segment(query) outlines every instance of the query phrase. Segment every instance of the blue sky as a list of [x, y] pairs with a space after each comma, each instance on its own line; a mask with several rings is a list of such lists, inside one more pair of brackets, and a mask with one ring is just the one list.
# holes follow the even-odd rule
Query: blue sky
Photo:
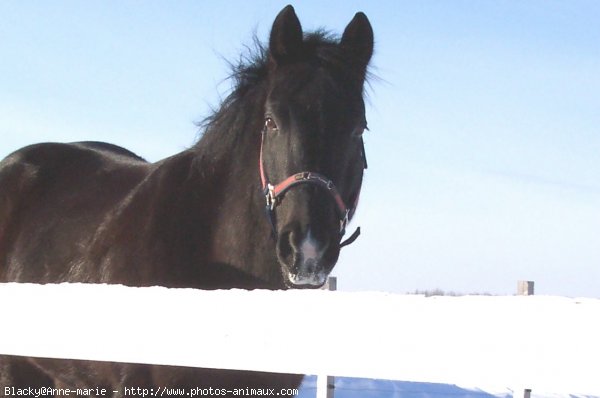
[[[366, 138], [369, 166], [355, 224], [362, 226], [363, 234], [355, 244], [345, 249], [335, 270], [340, 290], [383, 290], [402, 293], [423, 289], [513, 294], [518, 279], [535, 280], [537, 293], [600, 297], [600, 25], [600, 3], [593, 1], [547, 1], [304, 1], [293, 4], [305, 30], [325, 27], [340, 33], [356, 11], [364, 11], [373, 24], [376, 40], [368, 107], [369, 132]], [[254, 32], [265, 41], [274, 17], [287, 1], [174, 2], [138, 1], [66, 1], [26, 2], [0, 2], [0, 158], [26, 144], [43, 141], [102, 140], [120, 144], [153, 161], [188, 148], [199, 136], [193, 122], [200, 121], [228, 90], [226, 59], [235, 59]]]

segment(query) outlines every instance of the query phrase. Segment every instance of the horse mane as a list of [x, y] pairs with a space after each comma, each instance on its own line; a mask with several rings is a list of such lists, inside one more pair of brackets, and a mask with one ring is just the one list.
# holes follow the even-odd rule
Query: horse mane
[[[260, 131], [263, 121], [262, 108], [266, 95], [266, 82], [271, 62], [268, 47], [254, 36], [253, 46], [247, 46], [236, 62], [227, 62], [231, 72], [227, 80], [233, 81], [231, 91], [216, 110], [198, 124], [202, 131], [200, 139], [192, 148], [199, 156], [200, 167], [205, 167], [212, 163], [231, 156], [236, 156], [231, 152], [237, 148], [243, 151], [245, 147], [242, 143], [249, 133]], [[348, 67], [351, 61], [338, 45], [339, 37], [324, 30], [318, 30], [313, 32], [305, 33], [303, 42], [302, 61], [329, 68], [337, 73], [346, 75], [344, 81], [349, 82], [358, 81], [362, 84], [364, 77], [364, 71], [360, 72]]]

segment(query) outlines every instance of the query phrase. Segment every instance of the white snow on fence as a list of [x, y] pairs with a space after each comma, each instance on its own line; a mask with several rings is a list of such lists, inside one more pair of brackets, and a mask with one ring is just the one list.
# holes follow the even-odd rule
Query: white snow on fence
[[531, 389], [538, 392], [600, 396], [600, 300], [541, 296], [504, 296], [427, 297], [410, 295], [316, 291], [201, 291], [189, 289], [131, 288], [121, 286], [76, 284], [41, 285], [0, 283], [0, 354], [129, 362], [341, 376], [453, 384], [498, 391]]

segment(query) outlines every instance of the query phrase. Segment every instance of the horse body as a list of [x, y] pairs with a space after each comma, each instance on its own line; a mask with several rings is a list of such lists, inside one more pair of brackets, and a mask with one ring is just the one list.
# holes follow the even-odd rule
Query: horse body
[[[149, 286], [159, 284], [169, 287], [219, 288], [232, 287], [283, 287], [279, 273], [253, 276], [249, 265], [253, 263], [253, 253], [266, 253], [241, 246], [234, 250], [227, 243], [249, 241], [248, 237], [238, 238], [244, 231], [243, 213], [256, 207], [233, 199], [222, 192], [227, 183], [217, 184], [225, 177], [212, 173], [207, 177], [197, 169], [197, 153], [187, 151], [154, 164], [150, 164], [120, 148], [98, 143], [76, 143], [72, 144], [40, 144], [25, 148], [8, 157], [4, 162], [2, 180], [18, 180], [22, 187], [14, 187], [15, 196], [4, 200], [2, 207], [11, 206], [10, 217], [18, 219], [18, 223], [8, 219], [3, 228], [3, 280], [8, 281], [43, 283], [71, 282], [116, 283], [134, 286]], [[224, 216], [225, 212], [228, 220], [234, 213], [233, 222], [219, 222]], [[267, 229], [254, 236], [269, 236]], [[36, 264], [35, 268], [22, 264]]]
[[5, 190], [0, 206], [7, 215], [1, 226], [4, 238], [0, 257], [3, 263], [2, 270], [3, 280], [8, 281], [43, 283], [68, 281], [73, 282], [99, 282], [98, 272], [77, 272], [85, 263], [79, 259], [84, 259], [93, 237], [105, 218], [128, 194], [130, 190], [144, 178], [148, 165], [143, 160], [85, 144], [63, 144], [47, 143], [27, 147], [12, 154], [0, 164], [0, 183]]
[[[358, 13], [345, 30], [339, 42], [319, 33], [304, 36], [294, 10], [288, 5], [273, 23], [268, 49], [260, 47], [258, 56], [233, 71], [238, 85], [216, 113], [208, 119], [203, 137], [192, 148], [153, 164], [127, 150], [110, 144], [96, 142], [36, 144], [19, 150], [0, 162], [0, 282], [56, 283], [61, 282], [115, 283], [133, 286], [162, 286], [208, 289], [231, 288], [318, 288], [337, 261], [346, 223], [357, 202], [365, 164], [361, 133], [366, 127], [362, 91], [373, 44], [372, 30], [364, 14]], [[29, 386], [35, 380], [69, 387], [106, 386], [114, 390], [127, 386], [210, 386], [219, 381], [224, 386], [297, 386], [302, 376], [105, 363], [0, 357], [0, 383]], [[274, 196], [272, 182], [294, 180], [279, 196]], [[264, 215], [266, 199], [270, 218]]]

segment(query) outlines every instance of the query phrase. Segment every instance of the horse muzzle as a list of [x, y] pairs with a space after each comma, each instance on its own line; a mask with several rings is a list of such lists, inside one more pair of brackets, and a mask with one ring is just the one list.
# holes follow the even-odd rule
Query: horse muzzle
[[319, 288], [325, 283], [328, 276], [336, 262], [339, 254], [339, 250], [332, 246], [326, 241], [314, 237], [309, 228], [305, 234], [298, 228], [284, 228], [277, 238], [277, 254], [282, 270], [284, 281], [286, 286], [294, 288]]

